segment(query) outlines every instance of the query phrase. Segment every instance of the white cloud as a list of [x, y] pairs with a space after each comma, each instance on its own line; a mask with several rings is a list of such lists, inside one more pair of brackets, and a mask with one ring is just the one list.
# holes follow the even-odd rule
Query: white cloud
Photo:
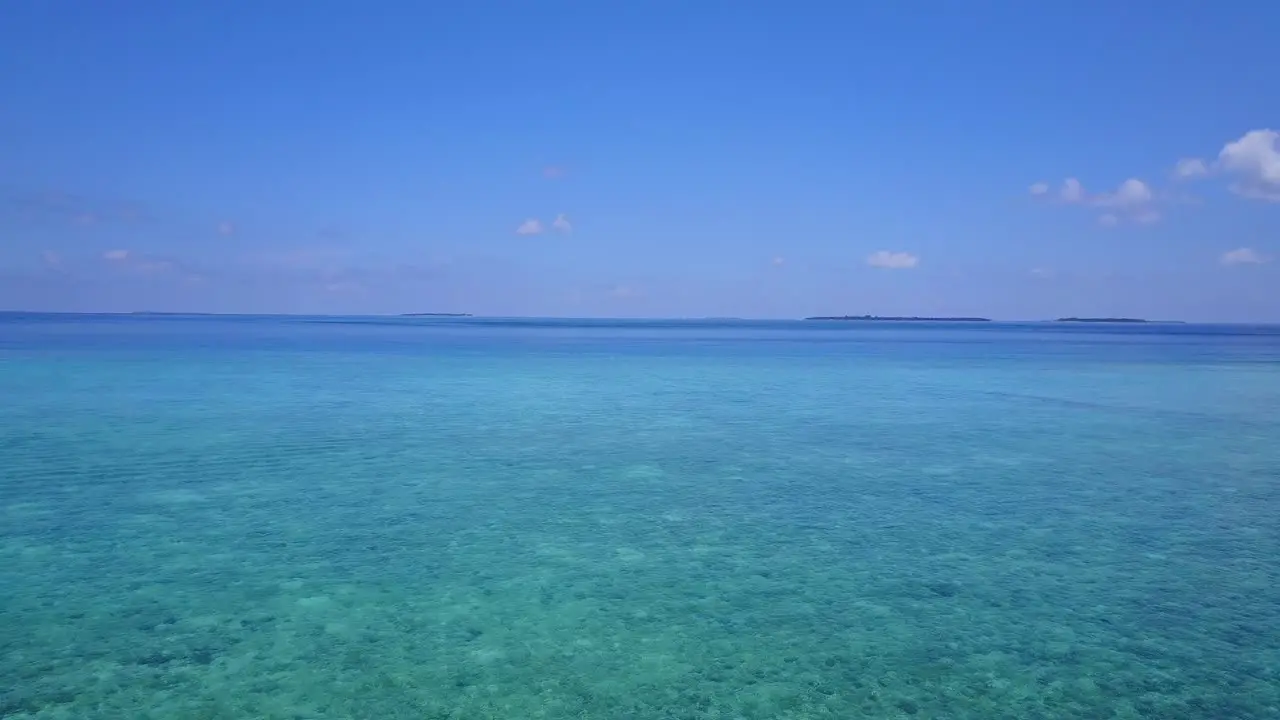
[[1202, 160], [1198, 158], [1185, 158], [1178, 161], [1175, 167], [1174, 176], [1181, 179], [1189, 179], [1203, 176], [1209, 174], [1209, 169], [1206, 163]]
[[1219, 154], [1218, 165], [1224, 170], [1234, 175], [1238, 181], [1231, 186], [1232, 191], [1245, 197], [1280, 202], [1280, 132], [1269, 129], [1251, 130], [1237, 140], [1227, 143]]
[[540, 220], [531, 218], [520, 224], [515, 231], [518, 235], [535, 235], [540, 234], [545, 230]]
[[1220, 261], [1223, 265], [1232, 266], [1246, 264], [1263, 264], [1270, 260], [1251, 248], [1242, 247], [1225, 253], [1221, 256]]
[[570, 233], [573, 229], [572, 225], [565, 215], [562, 213], [557, 215], [551, 226], [554, 230], [565, 233]]
[[1134, 178], [1130, 178], [1121, 183], [1114, 193], [1101, 193], [1094, 198], [1094, 204], [1109, 207], [1131, 207], [1146, 204], [1152, 202], [1154, 196], [1149, 186], [1141, 180]]
[[110, 261], [115, 261], [117, 262], [127, 260], [130, 256], [130, 251], [123, 249], [108, 250], [103, 254], [103, 258]]
[[871, 254], [866, 259], [867, 264], [873, 267], [888, 269], [908, 269], [915, 268], [919, 262], [918, 256], [907, 252], [894, 252], [886, 250], [882, 250]]
[[[1156, 195], [1148, 184], [1138, 178], [1130, 178], [1124, 181], [1112, 192], [1089, 193], [1077, 178], [1071, 177], [1065, 179], [1057, 193], [1057, 199], [1064, 204], [1108, 209], [1097, 219], [1103, 226], [1115, 226], [1127, 220], [1145, 224], [1159, 220], [1161, 214], [1154, 209], [1157, 199]], [[1047, 184], [1039, 183], [1031, 187], [1033, 194], [1042, 195], [1048, 192]], [[1044, 189], [1041, 193], [1035, 192]]]
[[[1280, 131], [1265, 128], [1248, 131], [1237, 139], [1225, 144], [1212, 163], [1198, 157], [1184, 157], [1175, 163], [1172, 174], [1174, 180], [1189, 180], [1216, 175], [1229, 175], [1232, 181], [1228, 189], [1243, 197], [1280, 203]], [[1111, 226], [1127, 222], [1150, 224], [1162, 219], [1157, 206], [1169, 204], [1195, 204], [1196, 198], [1166, 192], [1158, 194], [1145, 182], [1136, 178], [1127, 179], [1111, 192], [1089, 193], [1075, 177], [1068, 177], [1052, 197], [1062, 204], [1088, 206], [1108, 209], [1098, 219], [1102, 225]], [[1032, 196], [1051, 196], [1048, 183], [1038, 182], [1030, 186]]]
[[1083, 186], [1077, 178], [1067, 178], [1064, 182], [1060, 194], [1061, 199], [1065, 202], [1070, 203], [1075, 203], [1082, 202], [1085, 197]]

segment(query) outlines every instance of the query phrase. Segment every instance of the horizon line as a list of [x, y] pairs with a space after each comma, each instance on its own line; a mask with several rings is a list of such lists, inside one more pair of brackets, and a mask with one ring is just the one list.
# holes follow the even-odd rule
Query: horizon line
[[1123, 325], [1219, 325], [1280, 326], [1280, 320], [1262, 321], [1219, 320], [1211, 321], [1195, 321], [1137, 318], [1130, 316], [1101, 316], [1093, 317], [1067, 316], [1035, 319], [993, 318], [952, 319], [941, 317], [934, 319], [930, 316], [842, 316], [832, 315], [796, 317], [694, 316], [588, 316], [564, 315], [486, 315], [463, 313], [338, 313], [159, 311], [71, 311], [0, 309], [0, 315], [116, 316], [139, 318], [173, 316], [195, 317], [322, 318], [396, 318], [408, 320], [432, 319], [450, 321], [483, 320], [557, 320], [725, 322], [842, 322], [846, 323], [869, 322], [930, 322], [959, 325], [1022, 324]]

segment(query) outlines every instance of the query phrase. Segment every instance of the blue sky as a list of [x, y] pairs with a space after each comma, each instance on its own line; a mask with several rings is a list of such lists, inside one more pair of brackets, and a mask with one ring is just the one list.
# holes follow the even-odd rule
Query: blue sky
[[977, 314], [1007, 319], [1116, 314], [1197, 320], [1280, 321], [1280, 144], [1280, 104], [1273, 51], [1280, 10], [1266, 3], [1163, 1], [857, 3], [682, 0], [260, 3], [52, 0], [10, 5], [0, 36], [0, 307], [43, 310], [358, 313], [453, 311], [503, 315], [792, 317], [818, 313]]

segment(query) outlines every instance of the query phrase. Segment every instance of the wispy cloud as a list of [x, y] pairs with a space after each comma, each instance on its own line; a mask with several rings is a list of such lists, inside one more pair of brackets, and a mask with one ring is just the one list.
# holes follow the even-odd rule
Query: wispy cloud
[[313, 269], [327, 267], [343, 259], [348, 255], [347, 251], [325, 247], [303, 247], [299, 248], [276, 249], [252, 253], [244, 257], [244, 261], [250, 265], [276, 267], [287, 269]]
[[391, 260], [344, 248], [327, 246], [283, 248], [253, 253], [236, 258], [222, 269], [223, 280], [259, 287], [272, 286], [290, 287], [305, 292], [315, 291], [330, 295], [372, 294], [376, 292], [410, 293], [412, 288], [422, 288], [423, 283], [440, 279], [448, 264], [438, 260], [423, 264]]
[[239, 266], [241, 272], [251, 276], [275, 277], [284, 280], [322, 283], [334, 281], [356, 262], [353, 253], [347, 249], [325, 245], [287, 248], [278, 248], [250, 253], [235, 259], [234, 265]]
[[530, 218], [521, 223], [514, 232], [519, 235], [537, 235], [544, 232], [544, 227], [541, 221], [534, 218]]
[[171, 260], [161, 259], [149, 258], [140, 260], [135, 263], [134, 267], [137, 271], [150, 274], [167, 273], [178, 271], [179, 267], [177, 263]]
[[557, 215], [551, 226], [556, 231], [564, 233], [571, 233], [573, 229], [573, 226], [567, 218], [565, 214], [562, 213]]
[[1250, 248], [1242, 247], [1224, 253], [1220, 258], [1221, 264], [1229, 266], [1252, 264], [1262, 264], [1268, 262], [1269, 258]]
[[867, 264], [873, 267], [885, 269], [911, 269], [917, 267], [919, 260], [918, 256], [908, 252], [897, 252], [886, 250], [881, 250], [869, 255], [866, 259]]
[[1034, 196], [1041, 196], [1047, 194], [1049, 191], [1049, 185], [1045, 182], [1035, 182], [1029, 188], [1029, 193]]
[[365, 286], [358, 282], [351, 280], [336, 280], [324, 284], [323, 288], [327, 293], [342, 294], [360, 293], [365, 291]]
[[125, 249], [115, 249], [102, 253], [102, 260], [117, 272], [138, 276], [143, 276], [172, 281], [185, 282], [191, 284], [205, 282], [205, 274], [195, 270], [187, 264], [174, 259], [156, 256]]
[[64, 223], [87, 227], [109, 224], [133, 224], [147, 219], [147, 215], [138, 203], [106, 198], [91, 198], [87, 196], [55, 190], [27, 190], [10, 188], [0, 192], [0, 206], [28, 221]]

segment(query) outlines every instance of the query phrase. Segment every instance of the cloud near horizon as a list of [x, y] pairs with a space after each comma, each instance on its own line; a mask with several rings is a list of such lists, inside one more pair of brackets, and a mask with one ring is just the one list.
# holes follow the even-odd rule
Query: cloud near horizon
[[918, 256], [908, 252], [897, 252], [886, 250], [880, 250], [866, 257], [866, 263], [872, 267], [887, 269], [912, 269], [918, 266], [919, 260]]
[[27, 220], [61, 223], [88, 228], [108, 225], [131, 226], [151, 218], [139, 203], [111, 198], [91, 198], [85, 195], [57, 190], [42, 190], [9, 188], [0, 193], [0, 208]]
[[1228, 266], [1251, 264], [1257, 265], [1269, 262], [1269, 258], [1248, 247], [1242, 247], [1224, 253], [1220, 258], [1221, 264]]
[[179, 282], [189, 284], [203, 283], [206, 279], [203, 274], [192, 269], [185, 263], [169, 258], [156, 256], [125, 249], [116, 249], [103, 252], [102, 259], [114, 272], [140, 276], [147, 276], [172, 282]]

